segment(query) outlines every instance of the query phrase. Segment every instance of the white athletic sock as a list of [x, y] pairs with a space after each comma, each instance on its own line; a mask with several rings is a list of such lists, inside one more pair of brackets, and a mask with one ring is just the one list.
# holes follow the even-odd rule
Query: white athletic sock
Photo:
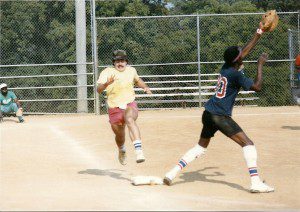
[[185, 153], [185, 154], [180, 160], [176, 166], [169, 172], [169, 177], [173, 179], [177, 174], [180, 170], [181, 170], [191, 162], [206, 152], [206, 148], [204, 148], [198, 144], [196, 145]]
[[120, 148], [119, 146], [119, 151], [126, 152], [125, 144], [123, 144]]
[[142, 151], [142, 147], [141, 140], [135, 140], [133, 143], [135, 150], [136, 153]]
[[248, 168], [251, 179], [251, 182], [252, 184], [261, 182], [261, 181], [258, 175], [257, 168], [257, 153], [256, 149], [254, 145], [247, 145], [249, 146], [244, 146], [243, 149], [244, 157], [246, 161]]
[[178, 167], [179, 165], [180, 169], [182, 169], [188, 164], [194, 160], [201, 155], [205, 153], [206, 149], [207, 148], [204, 148], [198, 144], [196, 145], [187, 152], [186, 153], [181, 159], [178, 164]]

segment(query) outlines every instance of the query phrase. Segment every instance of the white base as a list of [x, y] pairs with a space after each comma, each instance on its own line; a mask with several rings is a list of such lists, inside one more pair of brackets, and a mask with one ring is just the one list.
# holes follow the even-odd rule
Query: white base
[[163, 182], [162, 178], [154, 176], [136, 176], [131, 178], [132, 184], [136, 186], [141, 185], [162, 185], [163, 183]]

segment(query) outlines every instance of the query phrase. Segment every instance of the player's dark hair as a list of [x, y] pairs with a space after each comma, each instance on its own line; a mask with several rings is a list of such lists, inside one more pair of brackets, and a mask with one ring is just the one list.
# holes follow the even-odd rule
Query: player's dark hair
[[235, 65], [237, 61], [234, 61], [238, 56], [240, 53], [240, 48], [237, 46], [231, 46], [229, 47], [225, 50], [224, 55], [225, 66], [230, 67]]

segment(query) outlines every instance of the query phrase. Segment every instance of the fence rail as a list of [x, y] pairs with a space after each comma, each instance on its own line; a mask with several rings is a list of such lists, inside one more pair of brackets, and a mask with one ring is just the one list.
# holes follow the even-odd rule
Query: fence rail
[[[13, 16], [10, 11], [6, 11], [7, 5], [12, 4], [21, 11], [27, 7], [35, 7], [40, 10], [46, 3], [38, 0], [33, 6], [29, 1], [17, 1], [5, 2], [1, 1], [0, 5], [3, 12], [1, 22], [16, 34], [2, 33], [0, 41], [1, 46], [0, 83], [5, 81], [23, 103], [24, 112], [30, 114], [76, 114], [79, 102], [87, 104], [89, 113], [106, 113], [105, 94], [98, 96], [96, 89], [98, 77], [103, 68], [111, 64], [111, 55], [114, 49], [124, 49], [128, 53], [130, 65], [136, 68], [140, 76], [150, 87], [153, 95], [142, 94], [143, 90], [135, 87], [137, 103], [142, 110], [195, 107], [200, 107], [213, 95], [219, 71], [223, 61], [223, 53], [226, 47], [234, 45], [243, 46], [253, 35], [263, 13], [202, 14], [165, 16], [113, 17], [96, 17], [94, 1], [86, 1], [89, 9], [86, 23], [89, 39], [86, 54], [87, 58], [86, 63], [76, 63], [76, 48], [75, 44], [76, 36], [75, 9], [70, 12], [69, 16], [64, 14], [62, 10], [57, 9], [46, 22], [33, 18], [29, 15]], [[244, 62], [245, 66], [245, 74], [251, 78], [255, 77], [257, 59], [263, 51], [269, 53], [269, 59], [264, 71], [263, 91], [260, 93], [241, 91], [236, 100], [236, 106], [272, 106], [291, 105], [295, 104], [291, 90], [297, 83], [296, 75], [293, 64], [295, 55], [299, 53], [299, 12], [279, 12], [280, 21], [276, 30], [271, 33], [265, 33], [255, 49]], [[58, 8], [75, 8], [75, 1], [57, 1]], [[18, 38], [18, 43], [13, 43], [12, 34]], [[85, 73], [77, 72], [79, 67], [86, 69]], [[85, 94], [81, 98], [78, 93]], [[45, 52], [39, 51], [45, 48]]]

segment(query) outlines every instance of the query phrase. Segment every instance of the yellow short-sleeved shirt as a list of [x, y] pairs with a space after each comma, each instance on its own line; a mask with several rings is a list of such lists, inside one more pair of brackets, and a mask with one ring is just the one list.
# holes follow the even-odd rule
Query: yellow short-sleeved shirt
[[139, 77], [137, 73], [136, 69], [130, 66], [126, 66], [125, 70], [121, 72], [122, 71], [119, 71], [113, 67], [109, 67], [104, 69], [100, 74], [99, 78], [97, 82], [99, 84], [104, 84], [106, 83], [108, 78], [114, 75], [115, 77], [115, 81], [110, 85], [106, 88], [108, 106], [111, 108], [116, 107], [121, 107], [121, 108], [134, 101], [135, 100], [135, 96], [134, 87], [135, 82], [139, 80]]

